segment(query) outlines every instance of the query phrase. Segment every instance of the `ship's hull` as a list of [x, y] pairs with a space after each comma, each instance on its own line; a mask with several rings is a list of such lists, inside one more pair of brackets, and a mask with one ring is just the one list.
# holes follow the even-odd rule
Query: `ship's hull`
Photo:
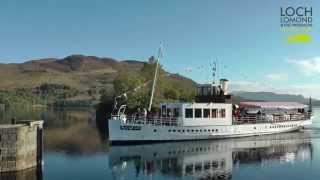
[[300, 129], [311, 124], [313, 122], [310, 120], [296, 121], [291, 121], [268, 123], [246, 124], [233, 125], [225, 126], [157, 126], [149, 124], [124, 124], [118, 120], [109, 120], [109, 139], [113, 144], [120, 143], [129, 143], [167, 141], [176, 141], [195, 140], [216, 139], [227, 138], [240, 137], [262, 135], [268, 134], [272, 134], [295, 131]]

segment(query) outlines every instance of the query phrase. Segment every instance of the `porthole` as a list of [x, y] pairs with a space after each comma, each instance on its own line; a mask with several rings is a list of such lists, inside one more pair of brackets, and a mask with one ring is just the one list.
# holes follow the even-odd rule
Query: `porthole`
[[193, 128], [191, 131], [194, 132]]
[[171, 129], [169, 129], [168, 132], [171, 132]]
[[210, 132], [210, 129], [208, 129], [208, 132]]
[[256, 127], [253, 128], [256, 129]]
[[157, 132], [156, 128], [155, 130], [154, 128], [153, 132]]
[[204, 133], [205, 132], [208, 130], [204, 129]]
[[178, 130], [178, 132], [181, 132], [181, 130]]
[[200, 131], [201, 132], [202, 132], [201, 128]]
[[185, 130], [182, 130], [182, 132], [185, 132]]
[[196, 132], [200, 131], [198, 130], [197, 128]]
[[218, 132], [218, 129], [216, 129], [216, 132]]
[[189, 129], [187, 129], [187, 132], [189, 132]]
[[175, 128], [173, 131], [174, 132], [176, 132]]

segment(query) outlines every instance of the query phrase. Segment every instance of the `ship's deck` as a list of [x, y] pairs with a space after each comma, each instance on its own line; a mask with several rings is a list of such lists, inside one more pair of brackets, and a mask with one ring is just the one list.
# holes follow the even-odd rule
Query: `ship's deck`
[[[248, 115], [236, 116], [232, 116], [232, 125], [247, 124], [271, 123], [285, 122], [290, 121], [301, 121], [310, 119], [312, 115], [309, 111], [304, 113], [288, 114], [258, 114]], [[183, 118], [172, 118], [168, 117], [164, 118], [164, 117], [159, 118], [155, 117], [149, 118], [151, 117], [147, 117], [141, 116], [143, 117], [129, 116], [112, 116], [111, 120], [117, 120], [122, 119], [123, 124], [139, 125], [143, 125], [143, 124], [147, 125], [162, 126], [181, 126], [183, 123]]]

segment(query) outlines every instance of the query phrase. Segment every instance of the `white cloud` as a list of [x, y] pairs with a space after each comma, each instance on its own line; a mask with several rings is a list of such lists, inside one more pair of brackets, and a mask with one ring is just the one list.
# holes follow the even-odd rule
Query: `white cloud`
[[295, 65], [300, 71], [301, 72], [307, 76], [311, 76], [320, 74], [320, 57], [312, 57], [314, 58], [304, 59], [291, 59], [285, 60], [288, 62]]
[[268, 74], [264, 76], [269, 80], [274, 81], [284, 81], [288, 80], [288, 74], [284, 73], [271, 73], [273, 74]]

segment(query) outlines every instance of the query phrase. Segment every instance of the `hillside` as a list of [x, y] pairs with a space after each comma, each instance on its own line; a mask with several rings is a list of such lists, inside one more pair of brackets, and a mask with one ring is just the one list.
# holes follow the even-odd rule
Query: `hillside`
[[93, 56], [73, 55], [62, 59], [56, 59], [52, 58], [28, 61], [21, 64], [0, 64], [0, 76], [2, 77], [0, 80], [0, 90], [11, 90], [19, 88], [34, 88], [44, 83], [55, 84], [66, 84], [81, 91], [87, 90], [91, 88], [100, 87], [112, 82], [117, 75], [122, 71], [135, 71], [141, 68], [144, 62], [132, 61], [119, 61], [109, 58], [101, 58]]
[[[134, 73], [140, 72], [147, 64], [147, 60], [121, 60], [121, 61], [110, 58], [101, 58], [93, 56], [73, 55], [61, 59], [51, 58], [27, 61], [27, 62], [19, 64], [0, 64], [0, 91], [8, 93], [3, 96], [14, 96], [16, 100], [16, 93], [10, 93], [15, 91], [32, 92], [43, 101], [35, 99], [34, 101], [40, 103], [56, 103], [59, 99], [59, 105], [72, 104], [76, 104], [81, 101], [81, 104], [91, 104], [100, 100], [100, 96], [104, 93], [108, 93], [111, 97], [114, 93], [114, 82], [116, 78], [123, 74]], [[164, 72], [166, 83], [173, 84], [178, 84], [187, 89], [193, 89], [195, 83], [191, 80], [175, 74]], [[150, 77], [154, 69], [151, 65], [149, 72], [145, 75]]]
[[[74, 106], [91, 105], [99, 102], [102, 95], [109, 100], [117, 90], [117, 94], [133, 89], [139, 85], [146, 84], [146, 86], [140, 90], [142, 93], [132, 94], [133, 104], [139, 102], [145, 105], [146, 97], [148, 97], [150, 92], [150, 86], [153, 75], [154, 65], [154, 59], [149, 59], [150, 63], [145, 60], [118, 60], [111, 58], [103, 58], [92, 56], [72, 55], [61, 59], [51, 58], [29, 61], [19, 64], [0, 64], [0, 104], [13, 104], [31, 102], [31, 104], [44, 104], [64, 106]], [[161, 76], [158, 82], [155, 103], [159, 103], [162, 100], [190, 100], [194, 94], [196, 83], [192, 80], [177, 74], [170, 73], [161, 69]], [[309, 100], [301, 95], [279, 94], [268, 92], [239, 92], [233, 92], [235, 102], [244, 101], [294, 101], [307, 104]], [[313, 105], [320, 105], [320, 100], [313, 100]]]

